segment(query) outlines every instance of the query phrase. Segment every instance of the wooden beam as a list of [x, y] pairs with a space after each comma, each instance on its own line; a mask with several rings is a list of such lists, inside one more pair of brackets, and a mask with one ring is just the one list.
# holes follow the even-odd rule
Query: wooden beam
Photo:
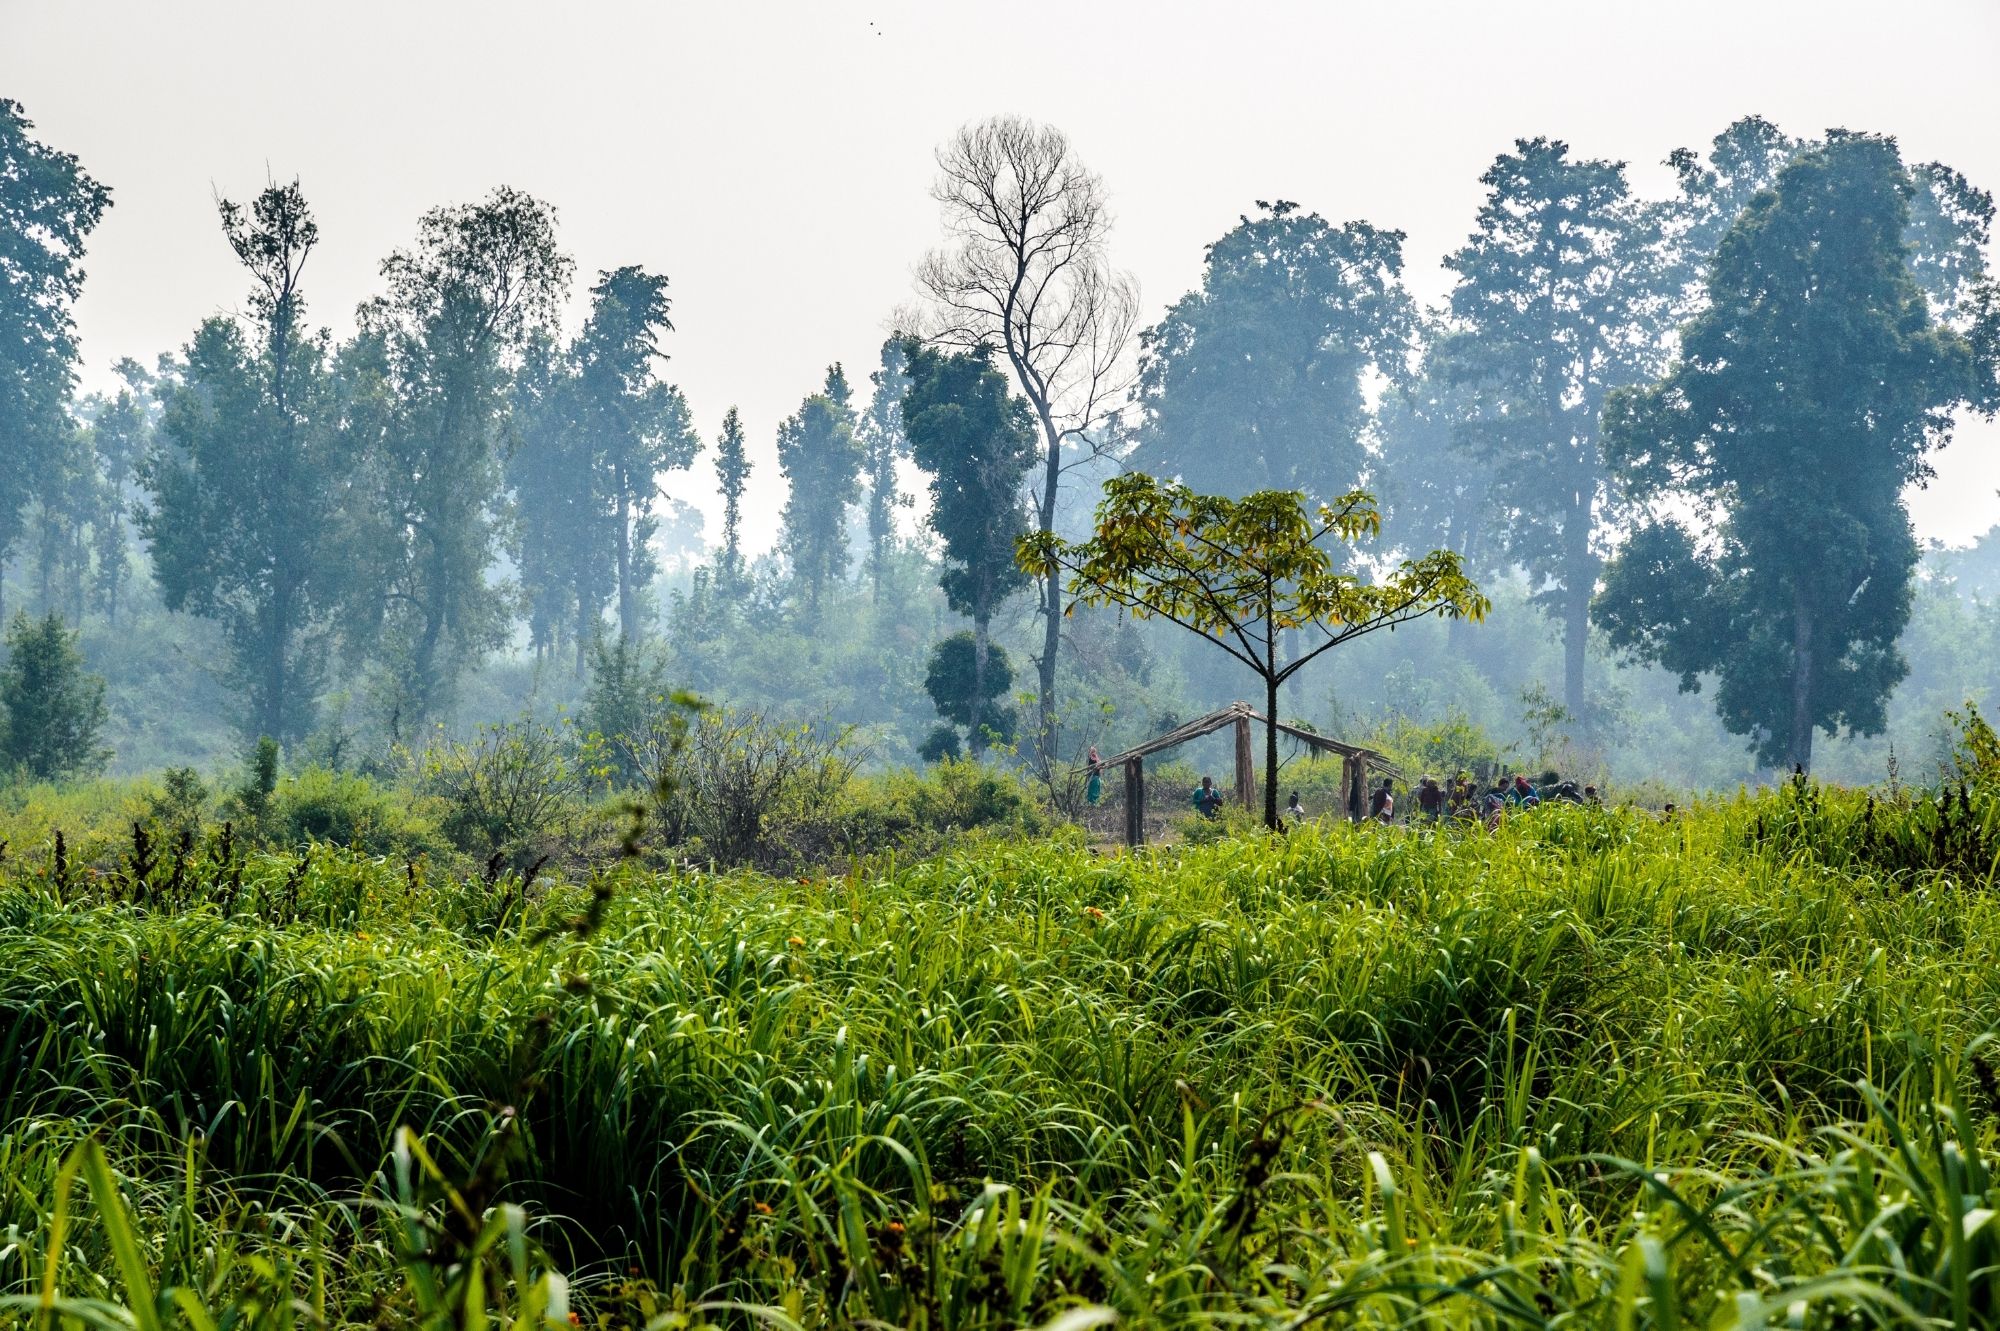
[[1136, 755], [1124, 763], [1126, 790], [1126, 843], [1130, 848], [1146, 844], [1144, 758]]
[[1250, 717], [1246, 714], [1236, 716], [1234, 727], [1235, 751], [1235, 783], [1239, 803], [1247, 810], [1255, 809], [1257, 798], [1257, 777]]

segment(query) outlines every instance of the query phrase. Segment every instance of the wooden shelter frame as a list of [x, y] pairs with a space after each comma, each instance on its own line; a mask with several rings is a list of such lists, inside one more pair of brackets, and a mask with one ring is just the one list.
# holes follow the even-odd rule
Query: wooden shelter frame
[[[1235, 790], [1238, 801], [1248, 810], [1257, 806], [1257, 767], [1253, 728], [1268, 722], [1246, 702], [1240, 701], [1185, 723], [1145, 743], [1101, 761], [1100, 769], [1123, 767], [1125, 779], [1125, 842], [1132, 847], [1145, 844], [1146, 758], [1233, 725], [1235, 732]], [[1342, 786], [1350, 818], [1359, 819], [1366, 803], [1366, 783], [1371, 769], [1400, 779], [1403, 773], [1380, 752], [1342, 742], [1279, 721], [1276, 730], [1316, 750], [1340, 755], [1343, 763]]]

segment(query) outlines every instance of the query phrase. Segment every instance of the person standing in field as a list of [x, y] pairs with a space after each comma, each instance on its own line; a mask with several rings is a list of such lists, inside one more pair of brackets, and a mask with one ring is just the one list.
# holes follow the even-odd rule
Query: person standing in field
[[1088, 750], [1088, 778], [1085, 795], [1087, 805], [1094, 806], [1098, 804], [1102, 796], [1102, 761], [1095, 746], [1091, 745]]
[[1215, 787], [1211, 776], [1204, 776], [1200, 786], [1194, 790], [1191, 797], [1193, 805], [1204, 817], [1215, 818], [1223, 804], [1223, 797]]
[[1285, 813], [1285, 817], [1292, 822], [1299, 822], [1304, 820], [1307, 816], [1300, 801], [1300, 797], [1298, 791], [1292, 791]]
[[1425, 820], [1434, 823], [1440, 819], [1444, 810], [1445, 794], [1436, 777], [1426, 776], [1421, 781], [1417, 797], [1420, 813]]
[[1394, 800], [1391, 778], [1385, 776], [1375, 794], [1371, 803], [1370, 812], [1372, 817], [1385, 824], [1393, 822], [1394, 814]]

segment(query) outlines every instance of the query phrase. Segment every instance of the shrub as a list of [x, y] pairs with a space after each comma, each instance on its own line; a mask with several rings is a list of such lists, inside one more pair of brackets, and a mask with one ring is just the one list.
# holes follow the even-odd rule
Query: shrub
[[264, 817], [267, 839], [294, 849], [311, 841], [351, 847], [366, 854], [407, 858], [443, 852], [450, 845], [434, 819], [402, 793], [380, 786], [365, 776], [310, 766], [275, 789]]
[[668, 844], [687, 847], [722, 864], [778, 866], [813, 860], [826, 854], [838, 843], [838, 815], [861, 757], [854, 747], [851, 728], [782, 723], [756, 712], [715, 709], [703, 712], [686, 730], [684, 743], [654, 745], [651, 770], [662, 833]]
[[851, 850], [864, 851], [907, 840], [918, 834], [940, 835], [983, 828], [1012, 828], [1025, 835], [1040, 835], [1047, 827], [1019, 773], [966, 758], [948, 757], [921, 773], [904, 770], [892, 771], [857, 783], [855, 806], [846, 830]]
[[550, 725], [525, 719], [520, 722], [484, 727], [471, 743], [439, 739], [416, 762], [417, 789], [438, 801], [440, 829], [454, 847], [481, 858], [497, 855], [517, 869], [545, 856], [575, 854], [595, 819], [584, 798], [582, 776], [568, 738]]

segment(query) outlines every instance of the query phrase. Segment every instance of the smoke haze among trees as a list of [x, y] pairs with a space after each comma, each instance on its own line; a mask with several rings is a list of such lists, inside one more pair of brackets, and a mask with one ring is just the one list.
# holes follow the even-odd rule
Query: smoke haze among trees
[[[1737, 114], [1688, 141], [1574, 143], [1559, 115], [1527, 116], [1477, 164], [1410, 157], [1408, 172], [1457, 180], [1457, 221], [1356, 213], [1342, 194], [1229, 199], [1189, 160], [1178, 208], [1237, 210], [1186, 257], [1184, 287], [1140, 291], [1120, 246], [1149, 206], [1057, 121], [977, 113], [921, 150], [928, 185], [899, 279], [855, 301], [838, 344], [805, 369], [776, 358], [735, 368], [759, 409], [687, 393], [680, 369], [710, 334], [680, 298], [723, 253], [577, 255], [572, 201], [539, 189], [533, 149], [499, 177], [429, 197], [376, 257], [366, 290], [323, 297], [326, 271], [354, 272], [353, 200], [274, 153], [265, 185], [208, 201], [210, 245], [231, 264], [167, 341], [103, 367], [79, 338], [81, 300], [115, 302], [88, 257], [125, 202], [120, 181], [68, 147], [32, 103], [0, 113], [0, 261], [11, 280], [0, 388], [0, 604], [33, 613], [49, 661], [73, 650], [105, 684], [102, 736], [120, 768], [219, 763], [266, 735], [303, 760], [362, 766], [479, 722], [576, 707], [608, 664], [721, 700], [860, 726], [880, 762], [963, 741], [1048, 775], [1093, 743], [1119, 744], [1237, 696], [1238, 685], [1188, 644], [1019, 574], [1012, 542], [1034, 529], [1081, 537], [1106, 479], [1140, 469], [1216, 495], [1297, 488], [1317, 503], [1365, 486], [1381, 499], [1385, 539], [1347, 570], [1365, 580], [1436, 547], [1455, 551], [1495, 605], [1486, 625], [1426, 624], [1370, 639], [1287, 687], [1283, 709], [1323, 730], [1472, 720], [1531, 760], [1590, 763], [1619, 780], [1712, 786], [1811, 761], [1833, 775], [1876, 776], [1893, 745], [1920, 757], [1946, 707], [2000, 688], [2000, 525], [1957, 516], [1957, 549], [1927, 548], [1906, 504], [1962, 454], [1994, 451], [2000, 300], [1990, 274], [1993, 171], [1910, 152], [1893, 117], [1834, 130]], [[801, 205], [792, 240], [832, 265]]]

